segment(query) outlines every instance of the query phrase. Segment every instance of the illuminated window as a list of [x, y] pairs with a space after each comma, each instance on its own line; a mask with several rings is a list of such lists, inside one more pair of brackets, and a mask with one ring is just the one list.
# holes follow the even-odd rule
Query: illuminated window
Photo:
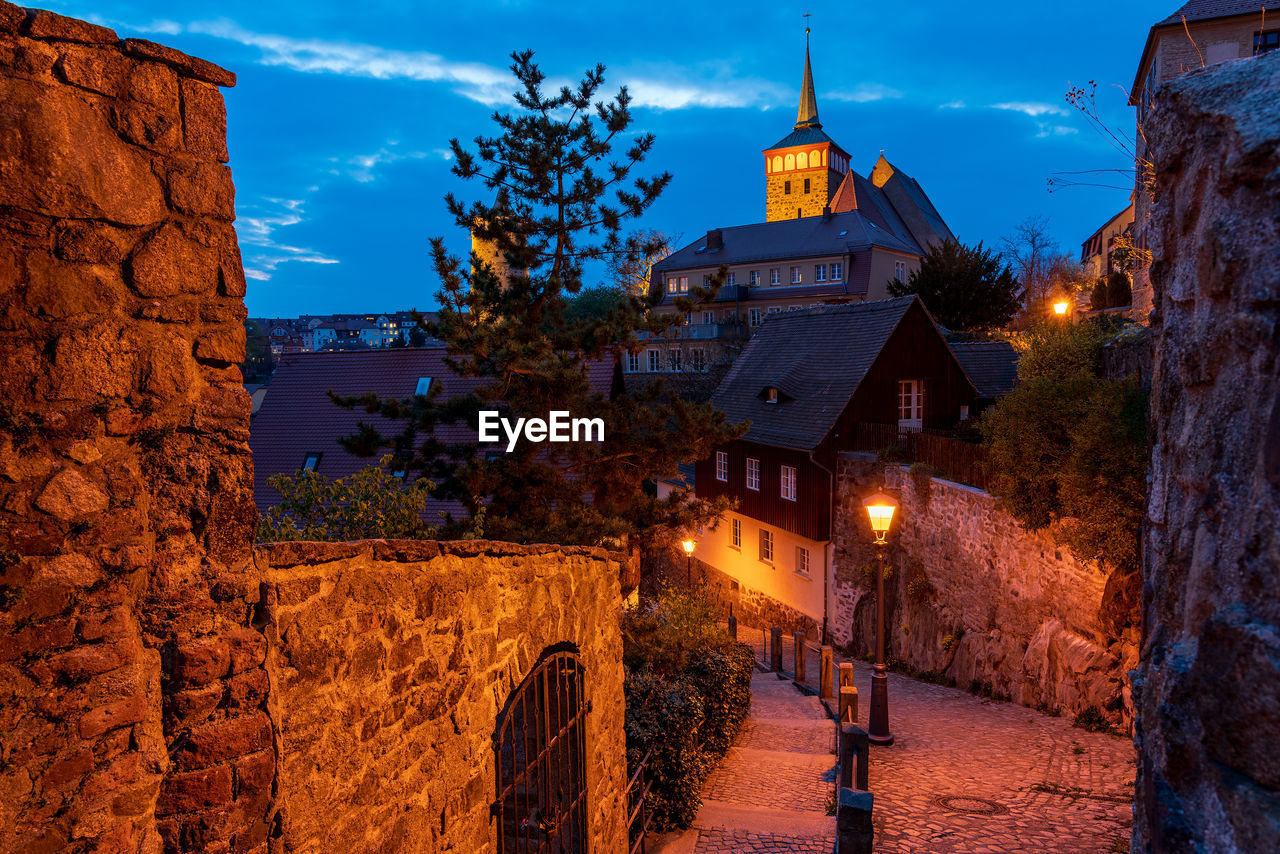
[[795, 169], [795, 158], [794, 154], [789, 153], [785, 155], [784, 165], [784, 169], [788, 171]]
[[810, 155], [810, 163], [812, 167], [817, 167], [823, 164], [822, 155], [819, 150], [813, 150]]
[[715, 475], [717, 481], [728, 482], [728, 454], [724, 451], [717, 451], [715, 458]]
[[667, 280], [667, 293], [672, 294], [677, 293], [678, 283], [678, 277], [669, 277]]
[[783, 170], [783, 158], [779, 155], [775, 155], [772, 160], [772, 171], [777, 172]]
[[796, 501], [796, 467], [783, 465], [780, 472], [781, 479], [780, 490], [780, 497], [787, 500]]
[[759, 460], [752, 458], [746, 458], [746, 485], [749, 490], [758, 491], [760, 487], [759, 468]]
[[759, 538], [759, 559], [764, 562], [772, 562], [773, 558], [773, 537], [772, 532], [765, 528], [761, 528]]
[[689, 289], [688, 280], [688, 276], [683, 276], [679, 278], [679, 289], [680, 293], [687, 293]]
[[807, 152], [800, 152], [796, 157], [796, 169], [806, 169], [809, 165]]
[[759, 286], [760, 282], [760, 270], [753, 270], [749, 272], [749, 286], [754, 287]]

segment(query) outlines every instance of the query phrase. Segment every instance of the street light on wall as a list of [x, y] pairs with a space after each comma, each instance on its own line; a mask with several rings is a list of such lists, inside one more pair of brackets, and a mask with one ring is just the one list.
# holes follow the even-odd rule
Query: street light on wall
[[1065, 299], [1061, 299], [1053, 303], [1053, 310], [1055, 314], [1060, 317], [1065, 317], [1067, 314], [1070, 307], [1069, 301]]
[[898, 503], [891, 496], [878, 492], [863, 501], [877, 545], [877, 579], [876, 608], [877, 614], [876, 657], [872, 679], [871, 705], [867, 738], [874, 744], [890, 745], [895, 741], [889, 727], [888, 716], [887, 671], [884, 654], [885, 612], [884, 573], [884, 546]]

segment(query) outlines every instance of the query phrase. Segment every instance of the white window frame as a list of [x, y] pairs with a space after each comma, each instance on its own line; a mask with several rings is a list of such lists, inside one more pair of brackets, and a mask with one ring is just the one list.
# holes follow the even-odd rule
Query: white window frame
[[717, 481], [728, 482], [728, 455], [726, 451], [717, 451], [715, 455], [715, 477]]
[[760, 270], [753, 270], [749, 272], [749, 286], [756, 287], [760, 284]]
[[780, 273], [780, 268], [770, 268], [769, 272], [770, 274], [769, 285], [774, 286], [781, 284]]
[[736, 274], [733, 270], [727, 273], [725, 283], [726, 286], [736, 286]]
[[772, 531], [762, 526], [759, 532], [759, 561], [772, 565], [774, 554], [774, 543]]
[[791, 266], [791, 284], [802, 284], [802, 271], [800, 266]]
[[923, 381], [918, 379], [905, 379], [898, 381], [897, 387], [898, 391], [898, 425], [900, 430], [918, 431], [923, 428], [924, 399], [924, 392]]
[[827, 264], [817, 264], [813, 267], [815, 272], [814, 281], [817, 283], [826, 282]]
[[834, 282], [838, 282], [842, 281], [843, 275], [842, 262], [834, 262], [830, 264], [830, 281]]
[[636, 373], [640, 372], [640, 355], [638, 351], [636, 352], [628, 352], [628, 373]]
[[696, 372], [706, 372], [707, 366], [706, 354], [703, 347], [690, 348], [689, 370]]
[[758, 327], [763, 321], [763, 313], [761, 309], [757, 308], [753, 308], [749, 310], [749, 326], [753, 328]]
[[807, 578], [810, 574], [810, 561], [809, 550], [802, 546], [796, 546], [796, 563], [795, 572]]
[[682, 371], [682, 366], [681, 351], [679, 347], [674, 347], [668, 350], [668, 361], [669, 371], [674, 373]]
[[780, 465], [780, 497], [789, 501], [796, 501], [797, 472], [795, 466]]
[[760, 463], [759, 459], [747, 457], [746, 460], [746, 489], [759, 492], [760, 488]]
[[686, 293], [689, 291], [688, 278], [687, 276], [683, 276], [679, 278], [679, 293]]
[[708, 310], [703, 310], [703, 325], [713, 325], [715, 322], [715, 315], [714, 311]]
[[906, 282], [907, 278], [906, 265], [905, 261], [895, 261], [895, 280], [899, 282]]
[[662, 365], [661, 350], [657, 349], [648, 349], [648, 371], [654, 373], [662, 371]]
[[731, 543], [729, 547], [740, 550], [742, 539], [742, 531], [741, 520], [735, 517], [731, 521]]

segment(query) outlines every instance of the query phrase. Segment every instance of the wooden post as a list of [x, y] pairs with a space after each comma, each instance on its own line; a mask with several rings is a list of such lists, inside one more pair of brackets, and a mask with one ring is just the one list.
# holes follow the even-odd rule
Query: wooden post
[[737, 620], [733, 612], [733, 604], [731, 601], [729, 606], [728, 627], [728, 632], [733, 641], [738, 641], [738, 633]]
[[847, 661], [839, 665], [840, 681], [839, 683], [841, 687], [850, 687], [854, 686], [854, 674], [853, 665]]
[[874, 800], [872, 793], [843, 787], [839, 790], [837, 802], [837, 839], [836, 850], [837, 854], [872, 854], [874, 833], [872, 819]]
[[802, 632], [795, 632], [793, 636], [794, 642], [794, 661], [795, 669], [793, 681], [797, 686], [804, 684], [806, 674], [805, 649], [805, 634]]
[[840, 728], [839, 765], [839, 786], [864, 790], [868, 789], [869, 773], [869, 743], [868, 734], [854, 723], [841, 723]]
[[828, 645], [824, 645], [821, 650], [820, 695], [822, 699], [834, 699], [833, 685], [834, 675], [834, 655], [833, 648]]
[[771, 669], [781, 675], [783, 654], [782, 649], [782, 629], [778, 627], [772, 627], [770, 630], [770, 639]]
[[858, 689], [854, 686], [842, 686], [840, 690], [838, 710], [839, 714], [838, 719], [839, 723], [857, 723], [858, 715]]

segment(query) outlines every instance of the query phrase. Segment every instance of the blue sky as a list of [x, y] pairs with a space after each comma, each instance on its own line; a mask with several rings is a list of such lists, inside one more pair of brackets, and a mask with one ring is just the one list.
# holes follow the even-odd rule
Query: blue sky
[[[172, 2], [149, 0], [45, 0], [44, 8], [114, 26], [121, 35], [150, 38], [223, 65], [239, 74], [238, 87], [225, 91], [241, 245], [250, 286], [246, 300], [252, 316], [431, 308], [437, 288], [427, 254], [428, 238], [441, 234], [459, 254], [469, 245], [444, 212], [442, 196], [451, 189], [465, 199], [482, 189], [449, 174], [448, 139], [489, 133], [491, 112], [509, 102], [508, 53], [532, 47], [550, 78], [566, 81], [597, 61], [608, 66], [607, 89], [630, 86], [637, 129], [658, 135], [649, 169], [674, 173], [673, 184], [640, 224], [693, 239], [709, 228], [762, 221], [764, 184], [761, 150], [787, 134], [794, 122], [803, 61], [803, 11], [812, 12], [812, 60], [823, 128], [851, 154], [857, 171], [868, 172], [882, 148], [893, 163], [920, 181], [961, 241], [993, 244], [1029, 215], [1046, 216], [1064, 251], [1077, 252], [1081, 241], [1128, 202], [1126, 191], [1078, 186], [1049, 193], [1045, 182], [1054, 172], [1125, 168], [1127, 160], [1063, 101], [1068, 85], [1097, 80], [1099, 107], [1111, 126], [1132, 133], [1133, 115], [1124, 102], [1148, 27], [1180, 5], [1172, 0], [1125, 2], [851, 3], [698, 3], [452, 2]], [[1121, 178], [1105, 173], [1081, 180], [1117, 184]]]

